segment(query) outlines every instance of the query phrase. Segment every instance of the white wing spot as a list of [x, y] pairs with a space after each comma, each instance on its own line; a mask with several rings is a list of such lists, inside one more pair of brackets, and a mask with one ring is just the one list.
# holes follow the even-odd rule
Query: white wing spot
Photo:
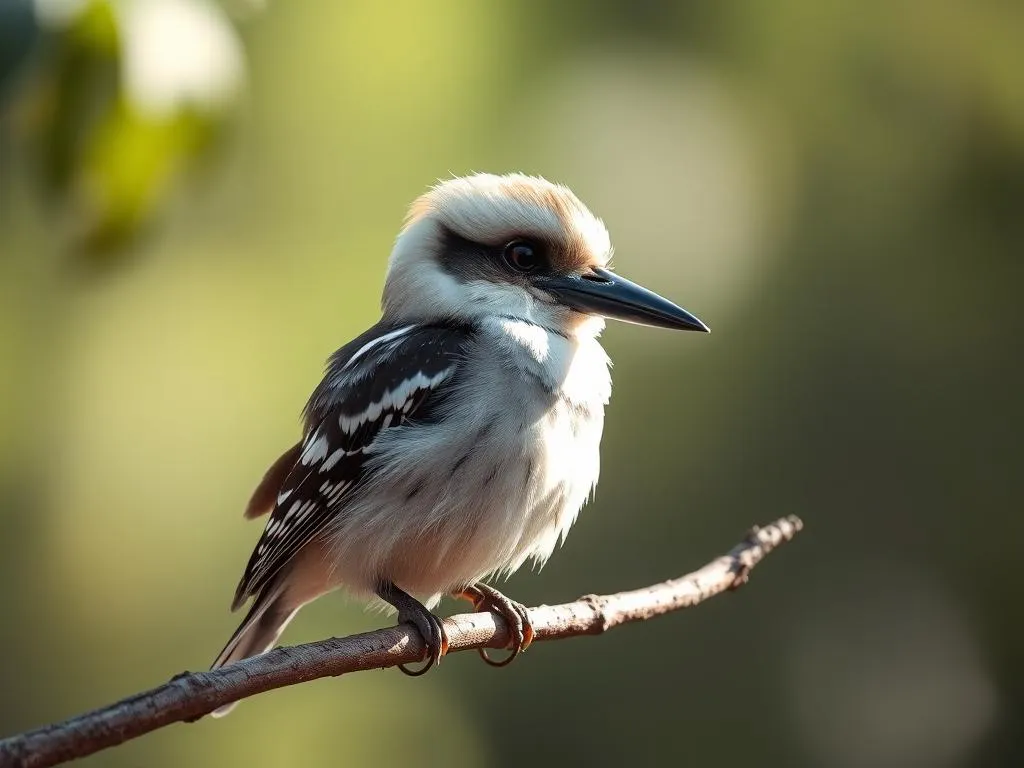
[[351, 481], [347, 481], [339, 484], [329, 496], [326, 504], [329, 506], [333, 504], [338, 500], [351, 484]]
[[339, 428], [348, 435], [364, 424], [379, 419], [384, 411], [388, 411], [382, 423], [382, 428], [386, 428], [393, 423], [394, 412], [408, 413], [412, 409], [414, 396], [417, 392], [434, 389], [451, 375], [453, 368], [449, 367], [430, 378], [420, 372], [407, 379], [393, 389], [385, 393], [380, 400], [372, 403], [360, 414], [349, 415], [343, 413], [338, 416]]
[[362, 356], [376, 346], [399, 338], [407, 334], [417, 326], [410, 325], [387, 333], [368, 342], [353, 354], [346, 363], [343, 369], [347, 369], [351, 366]]
[[296, 500], [288, 510], [282, 520], [287, 521], [296, 513], [297, 510], [302, 504], [301, 500]]
[[339, 448], [333, 452], [321, 466], [319, 472], [326, 472], [332, 469], [347, 453], [344, 449]]
[[301, 464], [306, 466], [321, 461], [326, 457], [328, 448], [326, 436], [320, 435], [315, 439], [308, 443], [300, 458]]

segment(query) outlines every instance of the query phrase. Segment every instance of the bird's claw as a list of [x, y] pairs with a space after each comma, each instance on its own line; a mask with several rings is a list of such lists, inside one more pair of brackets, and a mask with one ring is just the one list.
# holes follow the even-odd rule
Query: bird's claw
[[405, 674], [413, 677], [423, 675], [435, 665], [440, 663], [440, 658], [448, 652], [449, 642], [441, 620], [416, 599], [389, 581], [381, 581], [376, 588], [377, 595], [397, 609], [399, 624], [412, 624], [421, 635], [426, 649], [425, 664], [420, 670], [411, 670], [402, 663], [397, 667]]
[[496, 589], [480, 582], [464, 590], [459, 596], [471, 602], [477, 612], [493, 611], [499, 614], [506, 621], [511, 633], [510, 655], [497, 662], [489, 656], [486, 648], [479, 648], [478, 652], [483, 660], [488, 664], [495, 667], [504, 667], [513, 661], [520, 653], [528, 648], [534, 639], [534, 631], [526, 606], [512, 600]]
[[439, 664], [441, 659], [448, 652], [449, 642], [441, 620], [425, 608], [419, 605], [419, 609], [413, 608], [399, 612], [398, 623], [407, 623], [415, 626], [423, 638], [426, 649], [426, 657], [424, 666], [417, 670], [410, 669], [404, 664], [398, 664], [399, 670], [405, 674], [414, 677], [423, 675], [431, 669], [434, 665]]

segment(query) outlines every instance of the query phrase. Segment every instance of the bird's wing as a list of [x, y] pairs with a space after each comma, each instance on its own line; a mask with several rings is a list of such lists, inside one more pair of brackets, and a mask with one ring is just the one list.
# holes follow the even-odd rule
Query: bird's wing
[[469, 328], [451, 325], [415, 325], [397, 326], [379, 324], [331, 356], [324, 379], [314, 392], [305, 408], [306, 435], [277, 493], [270, 517], [236, 591], [233, 610], [258, 591], [307, 543], [323, 532], [352, 488], [364, 477], [366, 453], [382, 429], [399, 426], [413, 417], [416, 424], [430, 420], [448, 390], [461, 362], [464, 345], [472, 332]]
[[261, 481], [253, 493], [244, 513], [244, 517], [250, 519], [259, 517], [272, 511], [275, 507], [278, 492], [293, 467], [299, 458], [303, 445], [301, 441], [294, 445], [278, 458], [265, 473]]

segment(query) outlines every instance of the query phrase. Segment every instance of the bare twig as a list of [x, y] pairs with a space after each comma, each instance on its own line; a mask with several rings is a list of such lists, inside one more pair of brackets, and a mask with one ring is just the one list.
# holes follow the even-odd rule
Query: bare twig
[[[179, 674], [163, 685], [99, 709], [0, 741], [0, 768], [45, 768], [114, 746], [175, 722], [195, 720], [225, 704], [269, 690], [324, 677], [420, 661], [424, 656], [425, 648], [419, 633], [405, 625], [293, 647], [285, 647], [214, 671]], [[790, 539], [802, 528], [802, 522], [793, 515], [749, 532], [747, 538], [726, 554], [686, 576], [641, 589], [604, 596], [588, 595], [572, 603], [528, 609], [536, 640], [552, 640], [600, 633], [620, 624], [647, 619], [676, 610], [692, 607], [715, 595], [745, 584], [750, 570], [778, 545]], [[475, 648], [504, 648], [510, 640], [504, 620], [492, 613], [455, 615], [444, 620], [452, 652]]]

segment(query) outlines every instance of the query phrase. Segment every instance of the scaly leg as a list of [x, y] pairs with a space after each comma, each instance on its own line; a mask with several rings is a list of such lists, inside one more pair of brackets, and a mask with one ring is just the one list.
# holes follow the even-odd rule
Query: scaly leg
[[485, 648], [479, 648], [478, 652], [485, 662], [492, 666], [503, 667], [510, 663], [523, 651], [527, 649], [534, 639], [534, 632], [526, 607], [519, 603], [510, 599], [496, 589], [479, 581], [455, 596], [471, 601], [476, 611], [495, 611], [505, 619], [512, 633], [511, 654], [501, 661], [495, 661], [489, 657]]
[[408, 623], [415, 626], [423, 638], [427, 650], [426, 665], [419, 670], [412, 671], [402, 664], [397, 667], [405, 674], [412, 676], [419, 676], [427, 672], [431, 667], [440, 662], [441, 657], [447, 653], [448, 641], [441, 620], [427, 609], [423, 604], [391, 582], [385, 581], [377, 586], [376, 595], [397, 609], [399, 623]]

